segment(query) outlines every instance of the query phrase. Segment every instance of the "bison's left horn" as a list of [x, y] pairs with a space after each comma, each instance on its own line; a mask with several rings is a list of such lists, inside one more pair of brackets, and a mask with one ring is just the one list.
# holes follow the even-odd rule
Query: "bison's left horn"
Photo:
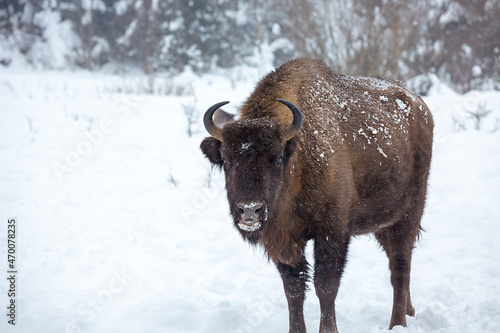
[[303, 119], [302, 115], [299, 109], [292, 103], [288, 101], [281, 99], [277, 99], [277, 102], [278, 101], [285, 105], [292, 111], [293, 117], [293, 122], [285, 128], [284, 135], [285, 142], [293, 138], [300, 130], [302, 125]]
[[220, 128], [214, 123], [213, 119], [213, 115], [216, 110], [222, 106], [229, 103], [229, 101], [225, 101], [216, 104], [210, 107], [206, 112], [204, 116], [204, 124], [205, 128], [210, 135], [216, 139], [222, 142], [221, 128]]

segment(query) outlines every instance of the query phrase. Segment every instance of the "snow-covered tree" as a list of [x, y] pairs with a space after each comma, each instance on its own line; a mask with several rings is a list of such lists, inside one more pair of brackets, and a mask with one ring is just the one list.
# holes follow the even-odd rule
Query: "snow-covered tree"
[[180, 72], [187, 66], [197, 72], [209, 71], [217, 67], [230, 67], [243, 63], [257, 65], [261, 61], [273, 59], [276, 66], [294, 57], [305, 56], [323, 60], [339, 73], [358, 75], [381, 75], [406, 80], [417, 75], [432, 73], [460, 92], [483, 87], [500, 89], [500, 2], [495, 0], [424, 0], [403, 2], [396, 0], [192, 0], [187, 1], [167, 0], [42, 0], [0, 0], [0, 65], [8, 66], [14, 56], [8, 52], [24, 55], [26, 60], [37, 66], [59, 68], [77, 66], [93, 70], [108, 64], [124, 69], [131, 67], [138, 68], [147, 73], [158, 71]]

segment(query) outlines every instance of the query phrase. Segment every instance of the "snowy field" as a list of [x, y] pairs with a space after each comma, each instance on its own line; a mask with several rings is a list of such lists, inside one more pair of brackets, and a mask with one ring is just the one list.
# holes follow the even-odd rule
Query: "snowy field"
[[[233, 112], [249, 93], [261, 73], [239, 71], [228, 79], [216, 75], [200, 77], [187, 73], [172, 79], [100, 74], [14, 71], [1, 69], [0, 77], [0, 269], [4, 272], [0, 284], [0, 332], [100, 332], [104, 333], [143, 332], [287, 332], [288, 312], [280, 278], [274, 266], [257, 250], [244, 243], [230, 221], [221, 174], [212, 170], [197, 147], [205, 135], [201, 120], [204, 109], [218, 101], [230, 100], [227, 110]], [[500, 332], [500, 92], [473, 92], [459, 96], [437, 82], [426, 99], [435, 119], [435, 143], [427, 206], [422, 223], [426, 230], [414, 253], [411, 291], [417, 316], [408, 320], [408, 328], [397, 327], [392, 332]], [[372, 237], [364, 236], [353, 240], [345, 273], [337, 300], [337, 321], [340, 332], [387, 332], [391, 314], [392, 298], [387, 258]], [[12, 217], [17, 218], [17, 317], [15, 326], [7, 324], [7, 220]], [[310, 332], [317, 332], [319, 324], [319, 304], [312, 288], [305, 303], [306, 323]], [[477, 131], [475, 121], [466, 111], [493, 110], [482, 121]], [[197, 110], [190, 126], [184, 110]]]

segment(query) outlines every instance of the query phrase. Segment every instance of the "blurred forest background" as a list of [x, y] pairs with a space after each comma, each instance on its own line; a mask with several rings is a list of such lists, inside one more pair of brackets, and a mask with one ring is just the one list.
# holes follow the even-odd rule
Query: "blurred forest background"
[[406, 81], [418, 75], [423, 77], [414, 88], [424, 95], [431, 80], [424, 78], [433, 74], [457, 91], [463, 93], [473, 89], [500, 89], [500, 0], [422, 0], [416, 1], [372, 0], [153, 0], [75, 0], [0, 0], [0, 66], [9, 66], [18, 57], [37, 68], [57, 69], [78, 68], [119, 71], [139, 70], [148, 74], [162, 72], [179, 73], [189, 66], [196, 74], [243, 64], [257, 67], [264, 57], [276, 66], [292, 58], [305, 56], [323, 60], [339, 73], [354, 75], [379, 75], [393, 77]]

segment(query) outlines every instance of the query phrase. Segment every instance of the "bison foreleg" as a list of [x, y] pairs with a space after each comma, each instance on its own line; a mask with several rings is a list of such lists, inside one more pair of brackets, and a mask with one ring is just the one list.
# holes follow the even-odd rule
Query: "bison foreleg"
[[335, 309], [335, 302], [342, 274], [345, 266], [349, 240], [348, 239], [338, 239], [334, 235], [325, 237], [317, 237], [315, 240], [315, 267], [314, 280], [316, 292], [320, 302], [321, 314], [320, 329], [320, 333], [332, 333], [337, 332]]
[[308, 274], [308, 264], [304, 257], [301, 263], [294, 267], [280, 263], [276, 263], [282, 279], [289, 309], [289, 333], [305, 333], [306, 331], [303, 312], [303, 306], [305, 298], [306, 287], [306, 283], [309, 279]]

